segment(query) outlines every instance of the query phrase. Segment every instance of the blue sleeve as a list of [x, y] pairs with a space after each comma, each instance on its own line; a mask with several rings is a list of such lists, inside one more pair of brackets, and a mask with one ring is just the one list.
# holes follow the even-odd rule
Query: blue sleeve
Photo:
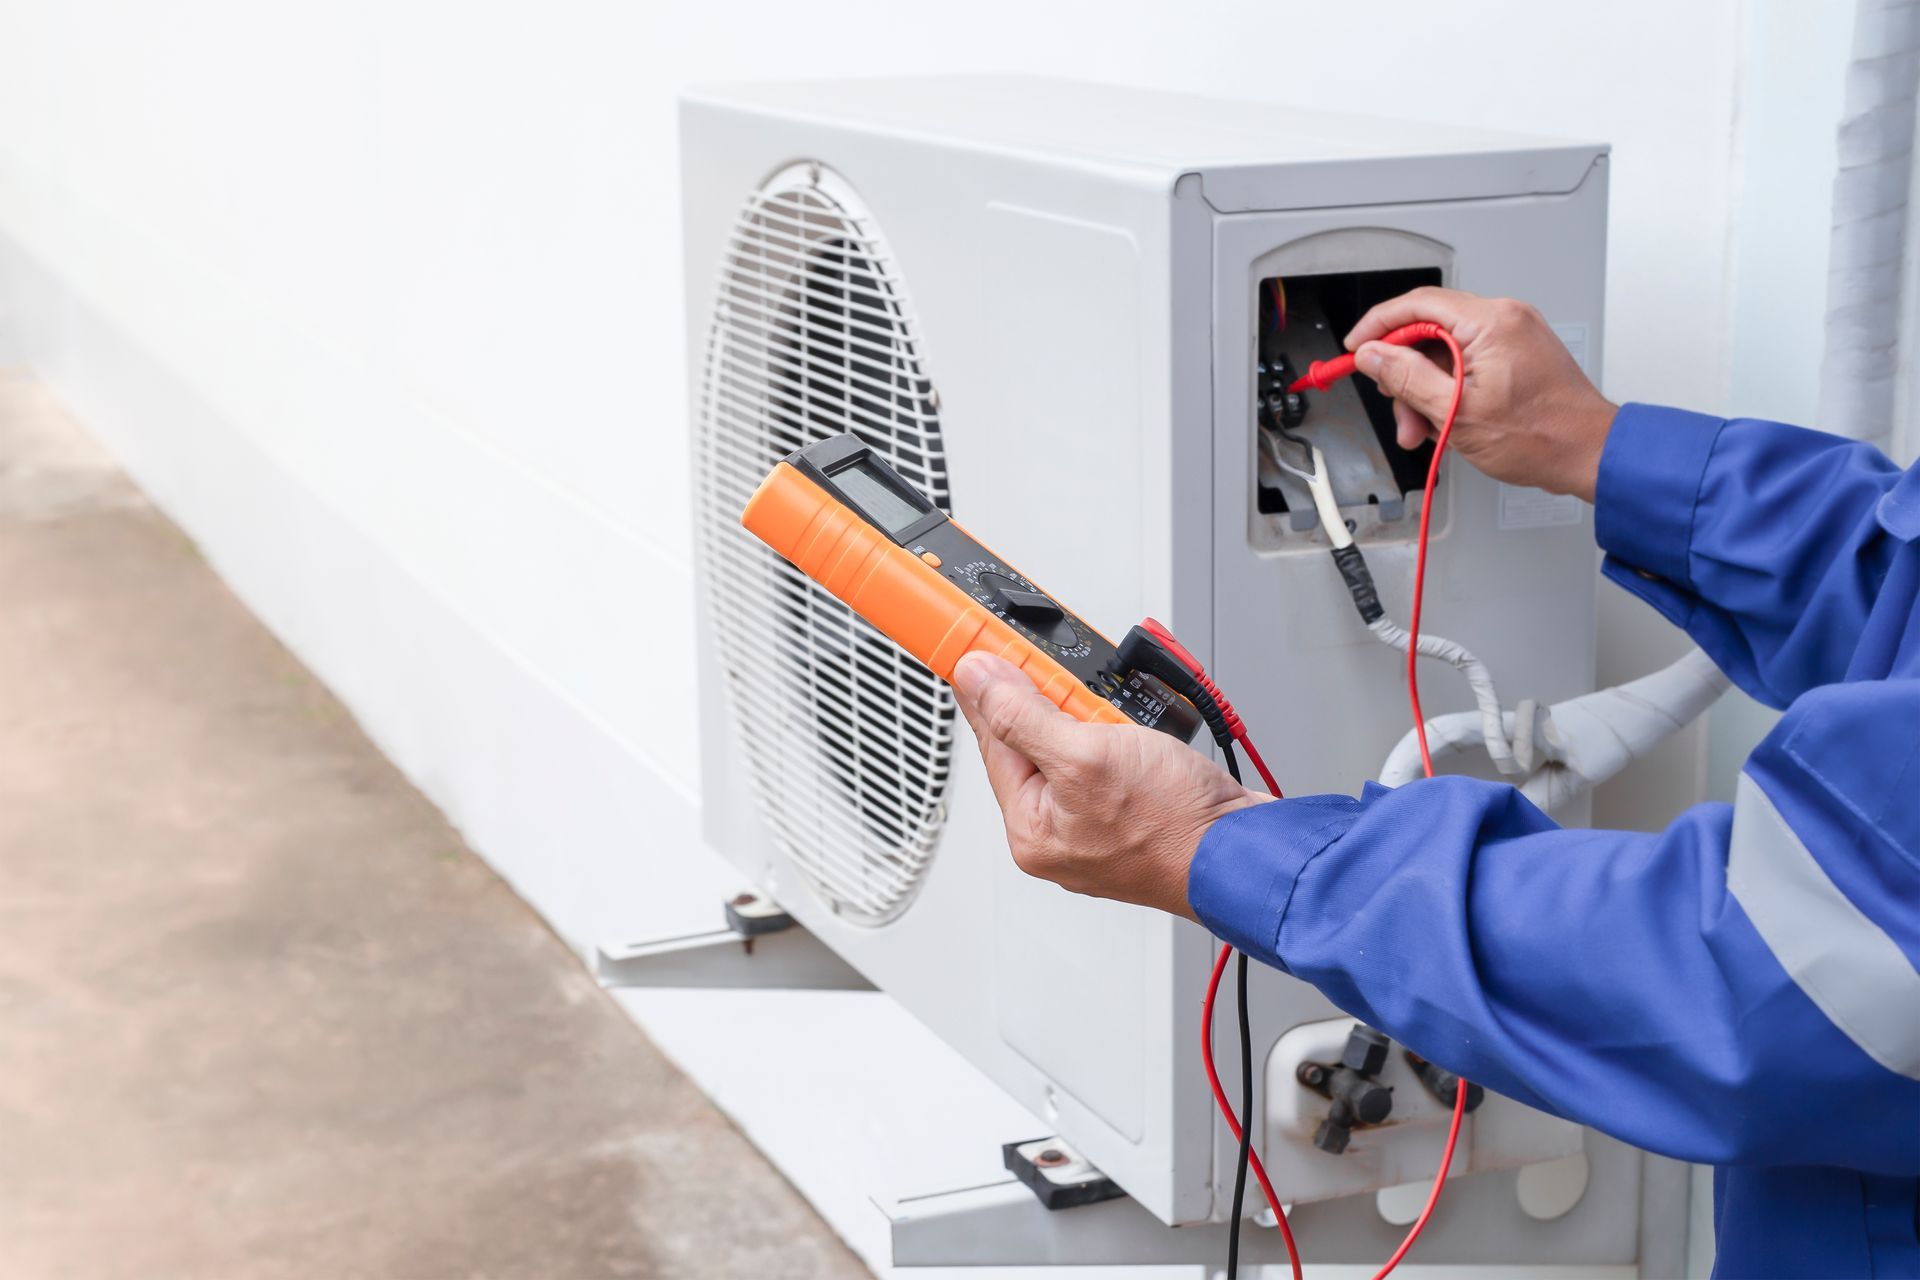
[[[1447, 776], [1389, 790], [1371, 784], [1360, 798], [1325, 796], [1262, 803], [1221, 819], [1202, 841], [1188, 881], [1191, 906], [1217, 936], [1317, 987], [1337, 1005], [1435, 1062], [1510, 1097], [1676, 1158], [1715, 1164], [1826, 1164], [1906, 1176], [1920, 1172], [1920, 1059], [1892, 1071], [1839, 1029], [1774, 953], [1728, 886], [1734, 805], [1700, 805], [1659, 834], [1561, 829], [1508, 785]], [[1855, 859], [1864, 839], [1855, 820], [1849, 841], [1835, 843], [1855, 891], [1880, 894], [1874, 912], [1903, 943], [1908, 966], [1920, 951], [1920, 908], [1915, 865], [1890, 852]], [[1892, 1021], [1915, 1011], [1920, 978], [1908, 967], [1909, 985], [1881, 1015]], [[1919, 752], [1872, 765], [1881, 783], [1920, 768]], [[1821, 741], [1859, 727], [1857, 704], [1817, 731]], [[1892, 820], [1912, 827], [1912, 803], [1879, 801]], [[1798, 800], [1779, 806], [1797, 824], [1813, 821]], [[1825, 820], [1848, 830], [1844, 805], [1827, 805]], [[1920, 682], [1908, 682], [1907, 708], [1920, 714]], [[1772, 786], [1818, 790], [1786, 766], [1795, 780]], [[1891, 1023], [1876, 1030], [1900, 1043], [1905, 1031]]]
[[1845, 679], [1899, 543], [1885, 528], [1883, 506], [1902, 477], [1900, 469], [1870, 445], [1759, 419], [1723, 420], [1674, 409], [1628, 404], [1616, 416], [1602, 457], [1596, 495], [1596, 537], [1608, 557], [1603, 572], [1683, 628], [1741, 688], [1768, 705], [1782, 707], [1808, 688]]

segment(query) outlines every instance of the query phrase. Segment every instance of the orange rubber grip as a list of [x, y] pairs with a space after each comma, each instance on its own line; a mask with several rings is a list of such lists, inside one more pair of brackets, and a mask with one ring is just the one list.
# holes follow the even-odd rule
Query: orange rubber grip
[[943, 679], [949, 680], [960, 656], [973, 650], [997, 655], [1020, 667], [1044, 696], [1081, 722], [1131, 724], [1124, 712], [1091, 690], [1061, 664], [913, 554], [884, 535], [794, 467], [782, 461], [759, 487], [742, 513], [742, 525]]

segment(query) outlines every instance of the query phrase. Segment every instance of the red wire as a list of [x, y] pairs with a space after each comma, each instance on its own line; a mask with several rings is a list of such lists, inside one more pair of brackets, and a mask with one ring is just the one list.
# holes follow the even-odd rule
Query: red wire
[[1441, 1163], [1437, 1171], [1425, 1205], [1400, 1245], [1384, 1266], [1374, 1275], [1373, 1280], [1382, 1280], [1392, 1272], [1407, 1254], [1425, 1227], [1440, 1199], [1455, 1150], [1464, 1113], [1468, 1087], [1467, 1080], [1458, 1079], [1456, 1085], [1456, 1098]]
[[[1418, 321], [1386, 333], [1379, 341], [1408, 347], [1427, 340], [1444, 343], [1453, 358], [1453, 380], [1449, 406], [1437, 437], [1424, 486], [1409, 626], [1410, 638], [1406, 667], [1408, 691], [1425, 777], [1434, 776], [1418, 689], [1417, 656], [1431, 518], [1441, 461], [1457, 416], [1464, 385], [1464, 357], [1456, 338], [1441, 325]], [[1457, 1146], [1468, 1092], [1467, 1080], [1459, 1078], [1443, 1155], [1423, 1209], [1392, 1256], [1371, 1280], [1382, 1280], [1395, 1270], [1419, 1238], [1439, 1203]], [[1202, 1056], [1210, 1088], [1236, 1143], [1241, 1137], [1241, 1126], [1220, 1083], [1212, 1055], [1211, 1028], [1217, 991], [1233, 947], [1223, 944], [1211, 973], [1202, 1009]], [[1282, 794], [1226, 699], [1206, 676], [1198, 661], [1159, 623], [1149, 618], [1143, 625], [1189, 668], [1219, 702], [1233, 733], [1273, 795]], [[1274, 1213], [1286, 1244], [1294, 1280], [1301, 1279], [1301, 1268], [1288, 1220], [1256, 1152], [1249, 1148], [1249, 1165]], [[1288, 390], [1328, 389], [1333, 382], [1356, 371], [1351, 354], [1315, 363]]]
[[1277, 799], [1284, 798], [1283, 794], [1273, 776], [1244, 730], [1235, 739], [1245, 752], [1272, 796]]
[[1431, 778], [1434, 772], [1427, 739], [1426, 722], [1419, 699], [1417, 660], [1430, 523], [1441, 461], [1455, 423], [1463, 390], [1464, 362], [1462, 350], [1452, 334], [1437, 324], [1426, 323], [1404, 327], [1389, 338], [1413, 329], [1427, 330], [1413, 340], [1442, 340], [1452, 355], [1454, 373], [1449, 406], [1435, 443], [1424, 488], [1409, 625], [1410, 639], [1407, 656], [1407, 681], [1412, 712], [1425, 776]]
[[[1273, 796], [1280, 799], [1282, 792], [1252, 742], [1231, 703], [1206, 674], [1202, 663], [1159, 621], [1148, 616], [1141, 625], [1172, 657], [1188, 670], [1216, 702], [1233, 738], [1244, 750]], [[1213, 1013], [1220, 981], [1233, 950], [1230, 944], [1223, 945], [1214, 964], [1203, 1001], [1201, 1036], [1202, 1059], [1212, 1095], [1236, 1143], [1241, 1140], [1242, 1126], [1221, 1084], [1214, 1061], [1212, 1045]], [[1302, 1280], [1301, 1263], [1285, 1210], [1271, 1183], [1256, 1150], [1249, 1144], [1248, 1163], [1274, 1215], [1286, 1247], [1293, 1280]]]
[[[1406, 671], [1409, 697], [1425, 777], [1434, 775], [1419, 694], [1417, 668], [1418, 643], [1431, 518], [1441, 461], [1457, 416], [1464, 385], [1464, 357], [1456, 338], [1441, 325], [1419, 321], [1387, 333], [1379, 341], [1408, 346], [1424, 341], [1444, 342], [1453, 359], [1453, 378], [1450, 402], [1436, 441], [1425, 483], [1416, 554]], [[1457, 1145], [1467, 1097], [1467, 1081], [1460, 1079], [1442, 1159], [1425, 1205], [1395, 1253], [1372, 1279], [1384, 1280], [1404, 1258], [1425, 1227], [1439, 1202]], [[1311, 365], [1306, 376], [1296, 381], [1290, 391], [1309, 387], [1324, 390], [1336, 379], [1354, 372], [1354, 356], [1348, 355]]]

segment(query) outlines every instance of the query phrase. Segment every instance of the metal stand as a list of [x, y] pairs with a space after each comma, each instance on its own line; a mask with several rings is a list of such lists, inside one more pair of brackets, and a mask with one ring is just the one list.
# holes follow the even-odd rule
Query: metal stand
[[725, 927], [712, 931], [597, 945], [592, 966], [601, 986], [608, 988], [724, 988], [822, 990], [873, 990], [871, 983], [772, 902], [756, 893], [742, 892], [724, 903]]
[[[1684, 1273], [1686, 1204], [1683, 1167], [1592, 1134], [1587, 1154], [1594, 1167], [1587, 1193], [1597, 1202], [1550, 1223], [1524, 1218], [1515, 1203], [1512, 1171], [1462, 1178], [1450, 1185], [1447, 1221], [1436, 1220], [1422, 1240], [1419, 1261], [1452, 1266], [1518, 1265], [1532, 1252], [1542, 1268], [1636, 1267], [1645, 1280], [1674, 1280]], [[1128, 1196], [1051, 1209], [1026, 1174], [1016, 1168], [1013, 1177], [987, 1184], [875, 1202], [889, 1220], [894, 1266], [1065, 1266], [1145, 1264], [1218, 1266], [1226, 1256], [1228, 1228], [1220, 1222], [1170, 1228]], [[1394, 1248], [1406, 1228], [1383, 1221], [1372, 1193], [1296, 1206], [1290, 1214], [1298, 1237], [1313, 1263], [1375, 1266]], [[1045, 1150], [1065, 1158], [1048, 1161], [1070, 1185], [1092, 1185], [1106, 1180], [1057, 1138], [1007, 1146], [1036, 1166]], [[1241, 1258], [1248, 1264], [1285, 1264], [1285, 1244], [1261, 1218], [1249, 1220], [1241, 1235]], [[1615, 1229], [1620, 1218], [1606, 1207], [1623, 1199], [1647, 1204], [1639, 1237]]]
[[[1026, 1184], [1010, 1177], [1006, 1182], [881, 1204], [890, 1219], [894, 1266], [992, 1265], [997, 1266], [1168, 1264], [1218, 1264], [1227, 1254], [1227, 1229], [1222, 1223], [1171, 1229], [1130, 1198], [1112, 1199], [1056, 1211], [1049, 1210]], [[1286, 1254], [1277, 1232], [1248, 1228], [1243, 1233], [1241, 1252], [1244, 1262], [1284, 1263]]]

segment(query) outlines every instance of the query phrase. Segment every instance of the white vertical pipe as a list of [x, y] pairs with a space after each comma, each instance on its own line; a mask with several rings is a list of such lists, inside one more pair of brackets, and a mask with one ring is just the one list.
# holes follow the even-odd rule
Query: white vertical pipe
[[1920, 86], [1920, 0], [1859, 0], [1838, 137], [1838, 166], [1834, 178], [1824, 360], [1821, 373], [1819, 427], [1889, 448], [1896, 418], [1903, 291], [1916, 112], [1916, 88]]

